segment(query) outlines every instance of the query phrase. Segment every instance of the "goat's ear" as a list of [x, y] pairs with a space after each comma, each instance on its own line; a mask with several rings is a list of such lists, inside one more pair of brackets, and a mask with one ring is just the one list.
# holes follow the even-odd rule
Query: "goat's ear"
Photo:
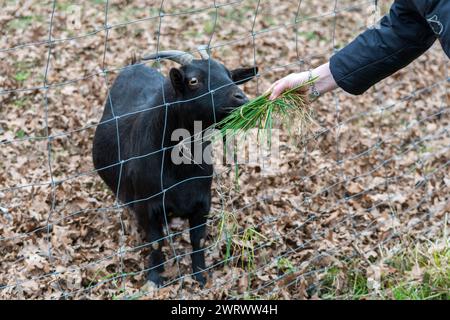
[[245, 68], [240, 68], [232, 70], [231, 73], [232, 79], [234, 83], [238, 85], [243, 84], [251, 80], [257, 75], [258, 71], [258, 66], [253, 66], [255, 67]]
[[169, 73], [171, 81], [173, 87], [177, 93], [182, 93], [184, 89], [184, 74], [182, 70], [176, 68], [172, 68]]

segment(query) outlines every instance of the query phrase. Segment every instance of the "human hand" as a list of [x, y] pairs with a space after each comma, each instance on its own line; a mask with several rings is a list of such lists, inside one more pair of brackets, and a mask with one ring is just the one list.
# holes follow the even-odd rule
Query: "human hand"
[[317, 96], [333, 90], [337, 88], [338, 86], [334, 79], [332, 74], [330, 68], [329, 62], [328, 62], [316, 68], [310, 72], [293, 73], [279, 80], [272, 84], [270, 88], [266, 91], [266, 95], [271, 92], [269, 99], [272, 100], [276, 99], [280, 94], [287, 90], [294, 88], [302, 83], [307, 81], [311, 78], [317, 78], [311, 93]]
[[266, 92], [267, 93], [271, 92], [269, 99], [272, 100], [276, 99], [280, 95], [284, 92], [290, 89], [294, 88], [298, 86], [302, 83], [308, 81], [310, 76], [309, 72], [302, 72], [300, 73], [293, 73], [283, 78], [278, 80], [274, 83], [271, 86]]

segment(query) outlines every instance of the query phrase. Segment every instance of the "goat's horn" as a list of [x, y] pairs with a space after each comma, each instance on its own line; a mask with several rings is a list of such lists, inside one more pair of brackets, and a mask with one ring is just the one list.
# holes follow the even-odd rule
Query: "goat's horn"
[[173, 61], [182, 65], [186, 65], [191, 63], [194, 59], [194, 56], [189, 53], [183, 52], [185, 51], [173, 50], [170, 50], [166, 51], [161, 51], [157, 53], [147, 55], [142, 58], [142, 60], [154, 60], [159, 58], [162, 59], [167, 59]]
[[209, 50], [209, 46], [207, 45], [200, 45], [202, 46], [198, 46], [198, 50], [202, 58], [202, 59], [206, 60], [210, 58], [208, 51]]

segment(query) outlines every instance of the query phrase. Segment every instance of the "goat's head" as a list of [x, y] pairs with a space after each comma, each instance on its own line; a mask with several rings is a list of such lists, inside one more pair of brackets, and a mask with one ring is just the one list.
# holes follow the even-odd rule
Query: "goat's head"
[[220, 121], [235, 108], [244, 104], [249, 100], [238, 86], [250, 80], [257, 74], [258, 70], [256, 66], [248, 68], [241, 68], [230, 70], [221, 63], [211, 58], [203, 46], [199, 49], [202, 59], [195, 59], [193, 55], [180, 51], [164, 51], [144, 57], [143, 60], [168, 59], [178, 63], [182, 66], [170, 70], [169, 75], [172, 85], [180, 101], [184, 101], [194, 108], [196, 114], [202, 115], [203, 121], [206, 117], [216, 121]]

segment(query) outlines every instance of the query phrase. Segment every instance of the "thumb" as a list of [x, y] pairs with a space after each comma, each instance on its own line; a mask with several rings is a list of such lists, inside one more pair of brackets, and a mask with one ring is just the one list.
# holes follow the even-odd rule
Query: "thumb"
[[270, 85], [270, 87], [262, 94], [267, 94], [271, 93], [273, 89], [279, 82], [277, 80], [276, 82]]

